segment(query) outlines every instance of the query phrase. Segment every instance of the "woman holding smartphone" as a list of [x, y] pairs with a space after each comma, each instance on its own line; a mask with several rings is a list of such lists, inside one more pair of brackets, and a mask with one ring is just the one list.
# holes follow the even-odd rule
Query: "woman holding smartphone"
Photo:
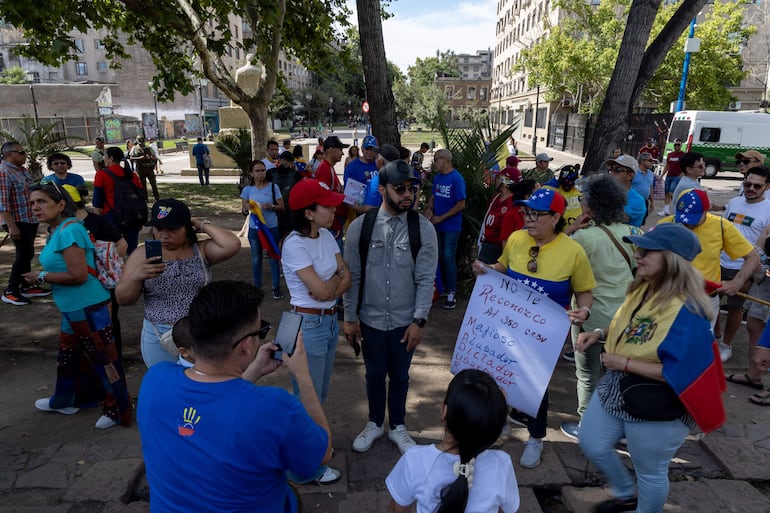
[[[161, 335], [172, 329], [176, 321], [188, 314], [189, 305], [200, 289], [211, 280], [211, 266], [226, 260], [235, 255], [240, 248], [240, 240], [229, 230], [213, 225], [210, 221], [191, 217], [189, 208], [181, 201], [170, 198], [159, 200], [153, 205], [148, 225], [152, 227], [152, 238], [160, 241], [161, 254], [141, 250], [133, 252], [127, 260], [116, 289], [117, 301], [122, 305], [134, 304], [143, 292], [145, 312], [141, 338], [141, 351], [144, 362], [149, 367], [160, 361], [176, 361], [177, 357], [169, 354], [160, 343]], [[196, 231], [208, 235], [209, 239], [198, 241]], [[152, 244], [147, 247], [152, 250]]]
[[[337, 299], [351, 286], [351, 277], [334, 237], [329, 231], [335, 215], [335, 207], [342, 203], [345, 195], [331, 191], [327, 185], [313, 179], [305, 179], [293, 186], [289, 200], [291, 231], [284, 241], [282, 252], [282, 260], [284, 275], [289, 292], [292, 310], [303, 317], [301, 325], [311, 378], [321, 404], [327, 399], [339, 331], [335, 306]], [[338, 470], [323, 465], [314, 476], [291, 476], [292, 480], [303, 483], [314, 481], [325, 484], [337, 481], [341, 476]], [[294, 392], [298, 395], [298, 388], [294, 382]]]

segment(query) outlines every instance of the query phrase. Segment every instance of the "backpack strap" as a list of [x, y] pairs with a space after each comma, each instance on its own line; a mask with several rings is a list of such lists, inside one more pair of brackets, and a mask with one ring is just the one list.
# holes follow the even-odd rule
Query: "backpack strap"
[[360, 270], [359, 289], [358, 301], [356, 308], [356, 314], [360, 310], [364, 289], [364, 285], [366, 270], [366, 266], [371, 237], [376, 221], [379, 208], [372, 208], [365, 212], [360, 234], [359, 241]]
[[633, 276], [634, 273], [634, 268], [631, 261], [630, 257], [626, 251], [610, 231], [604, 226], [600, 224], [595, 225], [607, 234], [611, 241], [622, 255], [626, 261]]
[[408, 233], [410, 242], [410, 246], [413, 260], [416, 262], [417, 256], [421, 248], [421, 236], [419, 222], [419, 216], [418, 212], [410, 208], [407, 212], [407, 217]]

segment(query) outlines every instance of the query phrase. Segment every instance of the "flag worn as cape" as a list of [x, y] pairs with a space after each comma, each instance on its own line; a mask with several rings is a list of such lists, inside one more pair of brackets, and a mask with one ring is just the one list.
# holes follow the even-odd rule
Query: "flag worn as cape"
[[253, 200], [249, 200], [252, 224], [257, 231], [259, 241], [262, 248], [266, 249], [270, 257], [276, 260], [281, 260], [281, 253], [279, 247], [265, 221], [261, 207]]
[[720, 427], [725, 422], [725, 412], [721, 395], [727, 389], [717, 344], [710, 332], [707, 320], [689, 311], [686, 307], [682, 307], [658, 348], [658, 355], [663, 364], [663, 376], [678, 395], [687, 410], [704, 433], [708, 433]]

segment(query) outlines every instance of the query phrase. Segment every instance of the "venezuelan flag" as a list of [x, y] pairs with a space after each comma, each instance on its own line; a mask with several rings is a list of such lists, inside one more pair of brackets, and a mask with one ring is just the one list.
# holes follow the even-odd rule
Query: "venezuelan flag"
[[249, 200], [252, 224], [258, 232], [258, 237], [262, 248], [266, 249], [270, 257], [276, 260], [281, 260], [281, 253], [277, 243], [274, 239], [270, 230], [267, 226], [260, 206], [254, 200]]
[[704, 433], [708, 433], [720, 427], [725, 422], [725, 412], [721, 395], [727, 389], [717, 343], [710, 332], [708, 321], [692, 313], [686, 308], [681, 308], [669, 328], [658, 348], [658, 355], [663, 363], [663, 376], [672, 387], [690, 414]]

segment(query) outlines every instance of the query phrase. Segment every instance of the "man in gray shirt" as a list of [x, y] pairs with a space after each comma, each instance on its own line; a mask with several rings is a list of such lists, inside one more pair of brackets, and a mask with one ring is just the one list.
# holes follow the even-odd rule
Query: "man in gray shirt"
[[[402, 453], [415, 444], [405, 428], [406, 400], [408, 390], [409, 368], [415, 347], [421, 342], [432, 300], [438, 259], [437, 238], [433, 225], [423, 216], [411, 210], [421, 183], [407, 163], [398, 159], [385, 165], [379, 172], [379, 191], [383, 199], [376, 217], [369, 241], [366, 262], [361, 261], [359, 243], [366, 216], [361, 216], [352, 222], [347, 233], [344, 257], [352, 276], [352, 285], [344, 295], [344, 333], [354, 347], [360, 341], [366, 368], [366, 387], [369, 409], [369, 418], [365, 428], [353, 441], [353, 451], [364, 452], [370, 449], [375, 440], [383, 436], [386, 402], [389, 416], [388, 439], [395, 443]], [[408, 228], [408, 216], [414, 216], [419, 223], [421, 246], [413, 259]], [[386, 375], [389, 379], [386, 396]], [[362, 286], [362, 266], [365, 266]]]

